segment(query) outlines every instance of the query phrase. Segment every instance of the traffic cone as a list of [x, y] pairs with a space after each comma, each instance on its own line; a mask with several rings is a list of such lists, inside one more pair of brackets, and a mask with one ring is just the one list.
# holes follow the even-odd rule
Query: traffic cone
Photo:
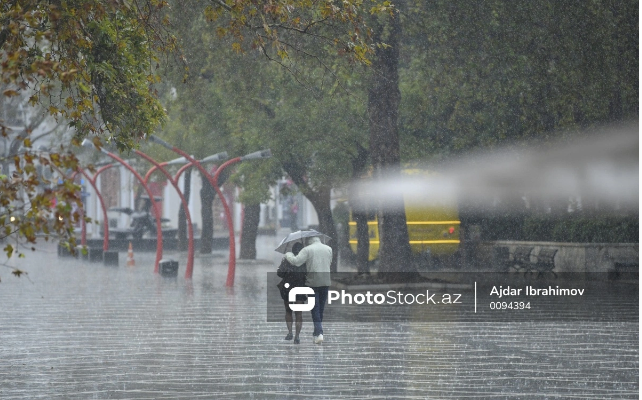
[[129, 245], [127, 257], [127, 266], [135, 266], [135, 262], [134, 257], [132, 244], [133, 243], [129, 242]]

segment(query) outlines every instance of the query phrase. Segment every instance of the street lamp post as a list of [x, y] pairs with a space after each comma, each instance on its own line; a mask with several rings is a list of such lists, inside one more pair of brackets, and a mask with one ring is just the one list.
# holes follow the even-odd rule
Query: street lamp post
[[[201, 163], [218, 161], [228, 158], [227, 152], [222, 152], [206, 157], [205, 159], [198, 161]], [[182, 166], [177, 172], [174, 177], [174, 181], [178, 184], [179, 179], [183, 172], [192, 167], [194, 163], [190, 161], [190, 162]], [[160, 166], [183, 163], [188, 161], [185, 157], [181, 157], [168, 162], [160, 163]], [[145, 182], [147, 183], [153, 172], [160, 167], [154, 165], [146, 174], [144, 178]], [[193, 260], [193, 234], [188, 242], [188, 252], [190, 247], [192, 256], [188, 256]], [[186, 270], [185, 279], [192, 279], [193, 268], [188, 267]], [[182, 194], [177, 187], [180, 196]], [[191, 230], [191, 218], [189, 224]], [[171, 181], [171, 178], [167, 178]]]
[[[189, 211], [188, 203], [180, 189], [176, 180], [174, 180], [170, 173], [165, 170], [163, 164], [168, 165], [169, 163], [159, 163], [146, 154], [136, 149], [135, 153], [153, 164], [155, 168], [162, 172], [176, 190], [180, 198], [185, 213], [188, 231], [188, 253], [185, 278], [187, 279], [191, 278], [193, 270], [194, 254], [194, 247], [193, 242], [194, 238], [193, 233], [193, 228], [191, 220], [191, 215]], [[144, 179], [145, 183], [149, 177], [149, 171]]]
[[[230, 287], [234, 285], [235, 267], [235, 241], [233, 223], [231, 214], [229, 208], [225, 199], [217, 184], [218, 176], [223, 169], [228, 166], [241, 161], [247, 160], [269, 158], [271, 154], [270, 150], [265, 150], [249, 154], [245, 156], [232, 159], [228, 161], [218, 168], [214, 176], [210, 175], [201, 164], [201, 163], [193, 158], [183, 151], [159, 138], [151, 134], [149, 140], [153, 142], [159, 144], [172, 151], [188, 159], [208, 180], [217, 193], [223, 205], [229, 234], [229, 247], [230, 253], [228, 267], [228, 273], [226, 282], [226, 286]], [[210, 161], [206, 159], [202, 161]]]
[[[165, 162], [161, 162], [159, 166], [165, 167], [171, 165], [179, 164], [183, 164], [187, 163], [187, 160], [183, 157], [181, 157], [176, 159]], [[147, 184], [153, 172], [154, 172], [159, 168], [155, 165], [153, 165], [144, 176], [144, 180]]]
[[[98, 175], [105, 170], [111, 168], [114, 164], [107, 164], [97, 170], [92, 178], [87, 172], [80, 168], [72, 175], [71, 179], [73, 180], [76, 174], [80, 173], [85, 176], [96, 193], [103, 211], [104, 226], [104, 230], [103, 251], [108, 251], [109, 247], [109, 242], [108, 219], [106, 207], [102, 195], [98, 189], [96, 184]], [[81, 244], [85, 245], [86, 239], [86, 225], [83, 218], [83, 225], [82, 240]]]
[[218, 178], [221, 172], [227, 167], [242, 161], [256, 159], [271, 158], [271, 150], [263, 150], [243, 156], [230, 159], [219, 167], [212, 178], [214, 186], [222, 200], [225, 212], [228, 229], [230, 237], [229, 246], [230, 252], [228, 268], [228, 273], [226, 282], [226, 286], [230, 287], [234, 285], [235, 273], [235, 243], [233, 221], [228, 205], [218, 187]]
[[[155, 266], [154, 272], [159, 273], [159, 267], [162, 256], [163, 248], [162, 250], [163, 243], [161, 226], [160, 211], [156, 202], [153, 194], [139, 173], [121, 158], [103, 148], [98, 149], [104, 154], [118, 162], [130, 171], [142, 185], [149, 197], [155, 214], [157, 243]], [[91, 141], [84, 139], [81, 146], [90, 148], [97, 149]]]

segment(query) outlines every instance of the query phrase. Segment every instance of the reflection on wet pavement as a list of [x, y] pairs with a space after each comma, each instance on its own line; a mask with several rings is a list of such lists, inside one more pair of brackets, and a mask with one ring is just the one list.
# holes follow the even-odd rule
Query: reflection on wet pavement
[[349, 398], [357, 399], [566, 398], [599, 399], [639, 398], [639, 332], [638, 323], [567, 323], [563, 322], [475, 323], [350, 323], [325, 323], [326, 339], [322, 346], [312, 344], [312, 324], [306, 312], [300, 346], [282, 339], [287, 332], [284, 323], [266, 323], [266, 289], [266, 272], [275, 270], [279, 255], [264, 254], [267, 262], [238, 262], [234, 289], [224, 288], [227, 256], [198, 257], [192, 281], [182, 279], [185, 264], [182, 260], [178, 278], [166, 278], [153, 274], [153, 253], [136, 253], [136, 266], [110, 267], [73, 259], [57, 259], [54, 247], [41, 246], [41, 250], [16, 263], [29, 273], [28, 277], [14, 278], [6, 268], [0, 286], [0, 399], [171, 399], [224, 398], [255, 399], [311, 398], [326, 399]]

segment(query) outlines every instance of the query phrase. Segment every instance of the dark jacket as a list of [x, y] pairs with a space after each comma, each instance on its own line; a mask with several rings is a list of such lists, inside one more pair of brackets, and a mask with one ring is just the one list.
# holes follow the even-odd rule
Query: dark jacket
[[[276, 285], [280, 291], [281, 296], [283, 300], [287, 300], [291, 288], [296, 287], [304, 287], [306, 279], [306, 266], [305, 264], [299, 267], [294, 266], [288, 262], [284, 257], [277, 270], [277, 275], [283, 279]], [[286, 288], [284, 283], [289, 283], [289, 286]]]

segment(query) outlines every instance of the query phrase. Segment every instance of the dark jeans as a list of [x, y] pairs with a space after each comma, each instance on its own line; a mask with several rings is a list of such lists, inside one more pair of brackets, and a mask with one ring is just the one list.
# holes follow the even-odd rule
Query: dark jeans
[[314, 331], [313, 335], [316, 336], [323, 333], [322, 325], [324, 308], [327, 301], [328, 293], [328, 286], [324, 286], [320, 287], [312, 287], [315, 293], [315, 305], [311, 312], [312, 319], [314, 324]]

